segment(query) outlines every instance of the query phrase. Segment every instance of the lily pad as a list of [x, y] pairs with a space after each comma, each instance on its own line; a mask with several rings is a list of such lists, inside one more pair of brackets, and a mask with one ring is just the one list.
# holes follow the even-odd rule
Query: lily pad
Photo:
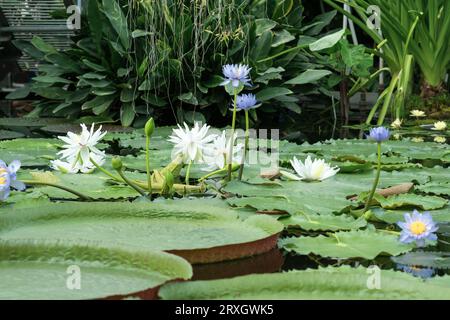
[[450, 182], [442, 182], [432, 181], [423, 185], [420, 185], [416, 187], [417, 190], [428, 194], [443, 195], [450, 196]]
[[387, 209], [394, 209], [402, 207], [413, 207], [424, 210], [431, 210], [443, 208], [448, 204], [448, 200], [435, 196], [424, 196], [413, 194], [401, 194], [397, 195], [394, 195], [386, 198], [381, 196], [376, 196], [376, 201], [380, 204], [382, 208]]
[[21, 161], [23, 167], [32, 166], [45, 166], [49, 165], [49, 159], [54, 159], [58, 151], [58, 147], [64, 143], [57, 139], [22, 138], [18, 139], [2, 141], [0, 143], [0, 152], [2, 155], [2, 159], [8, 163], [16, 159]]
[[364, 227], [367, 225], [367, 221], [363, 218], [355, 219], [353, 217], [345, 215], [323, 214], [311, 214], [297, 213], [282, 219], [279, 221], [289, 227], [297, 226], [304, 230], [314, 230], [312, 231], [321, 230], [328, 230], [332, 231], [341, 230], [346, 230], [359, 229]]
[[[176, 279], [189, 279], [192, 275], [192, 268], [188, 262], [177, 256], [162, 252], [143, 250], [126, 250], [119, 248], [103, 248], [75, 245], [67, 246], [60, 244], [51, 245], [45, 244], [5, 242], [0, 240], [0, 299], [25, 300], [32, 299], [61, 300], [106, 298], [112, 296], [126, 296], [138, 293], [161, 285], [168, 281]], [[80, 275], [79, 290], [76, 281], [69, 281], [78, 271]]]
[[358, 258], [373, 259], [381, 254], [386, 254], [395, 256], [413, 249], [413, 245], [409, 245], [400, 243], [397, 236], [380, 232], [369, 230], [363, 231], [357, 231], [339, 232], [326, 236], [320, 235], [316, 237], [293, 237], [280, 240], [280, 246], [289, 251], [293, 251], [304, 255], [312, 253], [325, 257], [348, 259], [349, 258]]
[[14, 139], [24, 137], [24, 134], [20, 132], [13, 131], [7, 130], [1, 130], [0, 128], [0, 140]]
[[32, 210], [17, 208], [0, 209], [1, 220], [0, 227], [0, 240], [32, 241], [50, 243], [91, 244], [113, 246], [128, 246], [175, 253], [194, 263], [221, 261], [267, 252], [276, 246], [278, 235], [283, 230], [283, 225], [275, 219], [263, 215], [253, 216], [243, 221], [239, 220], [237, 214], [226, 206], [221, 207], [220, 200], [186, 200], [164, 201], [150, 203], [54, 203], [37, 207]]
[[164, 285], [159, 292], [160, 297], [167, 300], [227, 299], [231, 300], [240, 299], [246, 300], [303, 299], [313, 300], [320, 299], [381, 299], [385, 300], [400, 299], [447, 299], [450, 295], [450, 276], [443, 276], [440, 282], [432, 281], [426, 282], [405, 273], [387, 270], [378, 270], [381, 281], [378, 288], [368, 281], [375, 271], [361, 267], [355, 268], [345, 266], [336, 268], [329, 267], [316, 270], [311, 269], [299, 271], [292, 271], [281, 273], [241, 276], [233, 279], [171, 283]]
[[430, 252], [418, 251], [416, 252], [410, 252], [403, 255], [391, 258], [394, 262], [403, 265], [417, 266], [433, 268], [440, 269], [450, 269], [450, 252]]

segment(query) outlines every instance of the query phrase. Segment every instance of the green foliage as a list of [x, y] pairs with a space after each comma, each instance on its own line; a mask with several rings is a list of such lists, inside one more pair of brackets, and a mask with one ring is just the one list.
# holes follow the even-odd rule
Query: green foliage
[[[176, 116], [176, 122], [211, 121], [211, 108], [219, 108], [221, 116], [226, 115], [230, 100], [221, 86], [221, 66], [226, 63], [247, 63], [252, 67], [253, 91], [264, 104], [257, 112], [273, 114], [276, 110], [272, 105], [292, 111], [291, 122], [301, 110], [297, 98], [294, 94], [305, 93], [298, 85], [313, 83], [313, 87], [320, 87], [319, 78], [304, 79], [299, 83], [284, 83], [286, 79], [293, 78], [306, 70], [315, 68], [313, 56], [306, 55], [301, 49], [305, 42], [313, 42], [336, 12], [331, 12], [317, 18], [309, 25], [304, 25], [302, 4], [297, 0], [271, 0], [267, 2], [206, 0], [200, 5], [192, 1], [124, 1], [88, 0], [83, 13], [83, 28], [70, 49], [60, 52], [36, 36], [31, 43], [16, 40], [15, 45], [28, 54], [40, 59], [39, 74], [33, 81], [31, 91], [44, 99], [36, 103], [34, 114], [68, 117], [74, 119], [84, 115], [94, 115], [100, 118], [119, 119], [124, 126], [136, 125], [142, 126], [150, 115], [158, 119]], [[259, 121], [256, 112], [252, 112], [253, 122]]]
[[329, 267], [316, 270], [311, 269], [299, 271], [292, 271], [280, 273], [242, 276], [231, 279], [225, 279], [206, 281], [194, 281], [168, 284], [163, 286], [159, 293], [160, 297], [167, 300], [192, 299], [241, 299], [248, 300], [259, 299], [263, 300], [278, 299], [378, 299], [432, 299], [447, 299], [450, 293], [448, 276], [426, 282], [401, 272], [396, 272], [388, 270], [381, 270], [381, 285], [379, 290], [369, 289], [367, 285], [368, 276], [373, 273], [364, 267], [352, 268], [346, 266], [335, 268]]
[[398, 241], [398, 236], [386, 233], [368, 230], [358, 231], [338, 232], [334, 233], [329, 236], [324, 236], [320, 235], [316, 237], [293, 237], [280, 240], [280, 246], [289, 251], [293, 251], [300, 254], [306, 254], [313, 253], [325, 257], [348, 259], [349, 258], [356, 258], [373, 259], [381, 254], [396, 255], [406, 252], [412, 249], [414, 245], [409, 245], [403, 244]]

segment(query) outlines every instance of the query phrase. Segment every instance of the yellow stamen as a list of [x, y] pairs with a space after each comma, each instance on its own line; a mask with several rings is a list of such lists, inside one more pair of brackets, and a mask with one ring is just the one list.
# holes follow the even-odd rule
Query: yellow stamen
[[7, 170], [4, 168], [0, 168], [0, 175], [7, 173]]
[[2, 177], [0, 177], [0, 185], [5, 185], [6, 183], [6, 178]]
[[423, 222], [419, 221], [416, 221], [411, 223], [410, 228], [411, 233], [418, 235], [423, 234], [426, 230], [426, 226]]

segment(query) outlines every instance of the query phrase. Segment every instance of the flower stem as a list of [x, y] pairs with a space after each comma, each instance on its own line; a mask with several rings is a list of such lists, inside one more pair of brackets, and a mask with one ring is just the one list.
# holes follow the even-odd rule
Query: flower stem
[[239, 172], [239, 180], [242, 180], [242, 177], [245, 163], [247, 152], [248, 147], [249, 143], [249, 114], [248, 110], [245, 110], [245, 121], [246, 125], [245, 138], [245, 142], [243, 155]]
[[91, 158], [90, 159], [90, 160], [95, 167], [103, 173], [108, 176], [115, 180], [120, 182], [124, 182], [124, 180], [117, 176], [116, 176], [107, 170], [102, 167], [98, 164]]
[[150, 137], [148, 136], [146, 136], [146, 167], [147, 175], [148, 187], [148, 191], [151, 196], [152, 193], [152, 186], [151, 182], [150, 165]]
[[87, 201], [93, 201], [93, 199], [92, 198], [72, 189], [68, 187], [56, 184], [38, 181], [26, 180], [22, 180], [22, 182], [28, 185], [35, 186], [41, 185], [42, 186], [48, 186], [60, 189], [68, 192], [73, 194], [77, 196], [81, 199]]
[[377, 156], [378, 154], [377, 170], [376, 175], [372, 189], [368, 197], [364, 208], [363, 213], [365, 213], [368, 209], [375, 193], [376, 189], [378, 185], [381, 171], [381, 142], [380, 142], [378, 143], [377, 144]]
[[232, 125], [232, 130], [230, 143], [229, 152], [228, 174], [227, 181], [231, 181], [232, 166], [233, 160], [233, 146], [234, 142], [235, 126], [236, 121], [237, 103], [237, 91], [238, 90], [234, 89], [234, 104], [233, 108]]
[[[223, 173], [228, 171], [228, 169], [229, 168], [225, 167], [221, 169], [219, 169], [217, 170], [207, 174], [198, 179], [200, 182], [205, 180], [215, 175]], [[235, 171], [237, 168], [237, 166], [232, 166], [232, 171]]]
[[185, 180], [185, 184], [189, 186], [190, 174], [190, 172], [192, 164], [193, 161], [190, 161], [187, 168]]
[[118, 173], [126, 184], [127, 184], [135, 190], [140, 194], [145, 197], [147, 196], [144, 190], [139, 187], [127, 178], [124, 174], [122, 170], [117, 170]]

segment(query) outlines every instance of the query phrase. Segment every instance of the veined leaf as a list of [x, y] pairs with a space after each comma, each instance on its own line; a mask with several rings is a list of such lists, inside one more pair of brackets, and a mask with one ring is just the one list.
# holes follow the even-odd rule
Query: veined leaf
[[302, 84], [312, 83], [319, 80], [324, 77], [328, 75], [332, 74], [332, 72], [328, 70], [313, 70], [309, 69], [302, 73], [296, 77], [285, 82], [287, 84], [293, 84], [297, 85]]
[[347, 259], [352, 258], [356, 258], [373, 259], [381, 254], [396, 255], [406, 252], [412, 249], [414, 245], [409, 245], [400, 243], [397, 236], [385, 233], [368, 230], [363, 231], [357, 231], [339, 232], [326, 236], [320, 235], [316, 237], [305, 237], [307, 236], [287, 238], [280, 240], [280, 246], [289, 251], [293, 251], [299, 254], [307, 254], [312, 253], [326, 257]]
[[309, 45], [310, 50], [313, 51], [318, 51], [332, 47], [342, 38], [345, 32], [345, 29], [341, 29], [341, 30], [321, 38], [314, 42], [310, 44]]

